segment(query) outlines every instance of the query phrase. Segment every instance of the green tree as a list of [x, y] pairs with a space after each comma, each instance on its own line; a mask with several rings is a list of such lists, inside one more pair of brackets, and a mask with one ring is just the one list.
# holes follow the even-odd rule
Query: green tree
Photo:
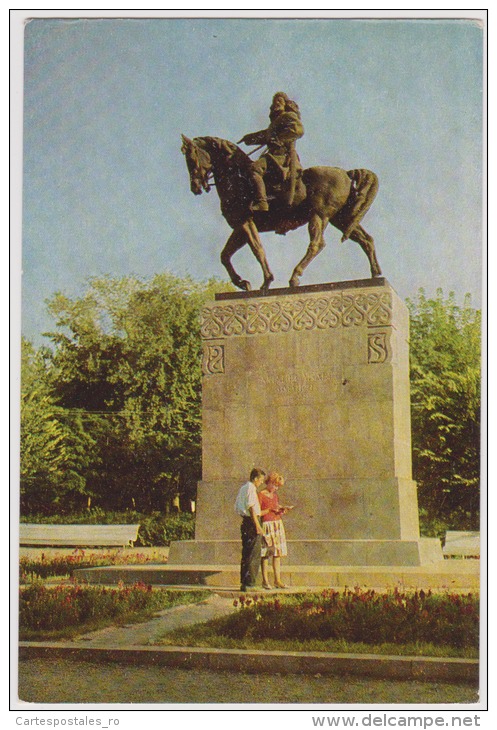
[[51, 364], [52, 390], [59, 405], [69, 412], [81, 414], [86, 430], [97, 444], [100, 468], [87, 479], [102, 506], [117, 508], [135, 506], [141, 509], [162, 509], [170, 496], [177, 491], [193, 498], [200, 475], [201, 457], [201, 347], [199, 331], [199, 317], [202, 304], [227, 284], [214, 281], [200, 283], [162, 273], [146, 283], [135, 278], [114, 279], [109, 277], [91, 280], [83, 297], [74, 300], [57, 293], [49, 303], [49, 309], [56, 319], [57, 330], [49, 335], [55, 347]]
[[414, 477], [417, 481], [420, 507], [431, 519], [443, 518], [451, 527], [469, 528], [478, 526], [480, 489], [480, 372], [481, 350], [481, 313], [471, 307], [470, 296], [466, 296], [462, 307], [456, 305], [453, 292], [445, 299], [439, 288], [434, 299], [428, 299], [421, 288], [415, 301], [407, 300], [411, 319], [410, 331], [412, 431]]
[[73, 417], [55, 403], [48, 384], [46, 354], [43, 350], [36, 351], [28, 341], [23, 339], [21, 345], [21, 406], [20, 489], [21, 512], [50, 511], [64, 503], [69, 506], [78, 496], [90, 494], [85, 477], [92, 451], [93, 441], [84, 430], [80, 419]]

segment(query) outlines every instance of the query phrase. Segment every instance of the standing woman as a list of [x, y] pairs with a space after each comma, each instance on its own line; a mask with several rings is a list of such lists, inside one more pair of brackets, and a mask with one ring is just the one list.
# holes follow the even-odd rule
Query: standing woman
[[261, 553], [261, 563], [263, 587], [269, 591], [272, 587], [269, 582], [268, 573], [268, 560], [271, 555], [274, 574], [274, 583], [276, 588], [284, 588], [288, 587], [281, 581], [281, 557], [287, 556], [287, 548], [285, 532], [281, 516], [294, 507], [279, 505], [277, 490], [285, 484], [282, 476], [275, 472], [270, 472], [266, 479], [266, 487], [258, 493], [261, 510], [261, 514], [264, 537]]

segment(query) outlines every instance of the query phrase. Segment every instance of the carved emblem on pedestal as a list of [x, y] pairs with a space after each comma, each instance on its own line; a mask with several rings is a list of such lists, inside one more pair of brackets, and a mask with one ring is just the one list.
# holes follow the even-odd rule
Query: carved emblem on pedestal
[[387, 333], [383, 332], [368, 333], [368, 364], [378, 364], [386, 362], [388, 357]]
[[202, 369], [203, 375], [208, 375], [223, 374], [225, 371], [225, 360], [224, 345], [220, 343], [204, 343], [203, 356]]

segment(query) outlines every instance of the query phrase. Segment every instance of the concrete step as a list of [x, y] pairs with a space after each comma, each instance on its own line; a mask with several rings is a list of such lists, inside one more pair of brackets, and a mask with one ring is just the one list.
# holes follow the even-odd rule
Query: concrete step
[[479, 678], [479, 662], [475, 659], [445, 658], [365, 654], [335, 654], [324, 652], [296, 652], [163, 646], [111, 645], [103, 646], [78, 644], [74, 642], [20, 642], [19, 655], [21, 659], [44, 658], [68, 658], [91, 662], [118, 662], [122, 664], [174, 667], [184, 669], [267, 674], [273, 677], [282, 674], [355, 676], [421, 682], [460, 682], [476, 684]]
[[[293, 566], [347, 566], [354, 565], [367, 566], [381, 569], [385, 566], [419, 566], [431, 563], [440, 563], [443, 559], [441, 544], [439, 538], [418, 538], [416, 539], [310, 539], [288, 540], [288, 559]], [[175, 541], [171, 543], [168, 562], [172, 565], [236, 565], [240, 558], [240, 540], [208, 540], [196, 539], [190, 540]]]
[[[379, 567], [363, 566], [282, 566], [282, 580], [291, 588], [359, 587], [366, 588], [386, 588], [448, 590], [478, 590], [480, 582], [480, 560], [446, 560], [439, 563], [422, 566], [383, 566]], [[148, 564], [141, 566], [134, 565], [101, 567], [74, 571], [75, 579], [93, 584], [116, 584], [120, 582], [127, 584], [138, 582], [154, 585], [159, 585], [223, 587], [236, 590], [239, 586], [239, 565], [186, 565]]]

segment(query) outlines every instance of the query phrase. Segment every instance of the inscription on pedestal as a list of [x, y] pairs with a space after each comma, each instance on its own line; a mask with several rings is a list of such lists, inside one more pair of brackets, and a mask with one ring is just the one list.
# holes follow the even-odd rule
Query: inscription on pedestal
[[331, 383], [330, 378], [324, 373], [310, 373], [308, 374], [292, 374], [284, 375], [276, 379], [267, 375], [263, 375], [260, 380], [263, 385], [271, 387], [272, 391], [280, 395], [290, 395], [301, 396], [322, 384]]

